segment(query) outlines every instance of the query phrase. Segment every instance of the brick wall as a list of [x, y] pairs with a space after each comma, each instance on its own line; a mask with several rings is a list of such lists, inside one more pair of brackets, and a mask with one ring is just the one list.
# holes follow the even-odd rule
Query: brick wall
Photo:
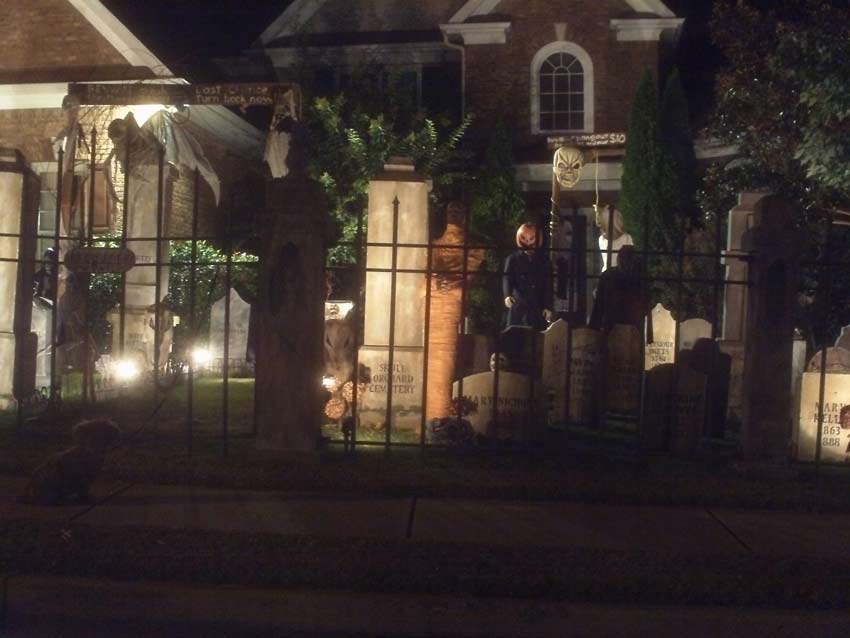
[[132, 67], [122, 55], [66, 0], [1, 0], [0, 5], [0, 41], [3, 53], [0, 57], [0, 82], [38, 82], [102, 79], [137, 79], [151, 76], [151, 71]]
[[63, 114], [60, 108], [49, 109], [0, 110], [0, 147], [16, 148], [22, 152], [28, 162], [53, 161], [54, 159], [50, 138], [55, 137], [65, 126]]
[[492, 16], [493, 20], [511, 21], [512, 25], [505, 44], [467, 46], [467, 108], [477, 116], [476, 127], [486, 130], [502, 115], [509, 126], [515, 130], [517, 151], [545, 149], [545, 135], [532, 136], [530, 129], [530, 88], [532, 59], [541, 48], [557, 40], [555, 23], [566, 23], [564, 40], [580, 45], [590, 56], [594, 67], [595, 131], [625, 131], [631, 102], [644, 69], [658, 70], [658, 49], [656, 43], [636, 42], [617, 42], [615, 33], [610, 27], [610, 19], [627, 15], [627, 4], [619, 0], [601, 0], [594, 2], [583, 0], [503, 0], [498, 7], [498, 16]]

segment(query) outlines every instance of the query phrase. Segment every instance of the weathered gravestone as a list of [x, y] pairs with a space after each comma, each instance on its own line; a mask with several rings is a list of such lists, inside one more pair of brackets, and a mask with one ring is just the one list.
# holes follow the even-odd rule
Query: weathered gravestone
[[824, 366], [827, 373], [850, 373], [850, 350], [838, 347], [832, 347], [818, 352], [810, 359], [806, 369], [807, 372], [819, 372]]
[[564, 320], [559, 319], [548, 327], [543, 336], [542, 382], [546, 390], [549, 402], [548, 423], [561, 423], [566, 421], [566, 404], [565, 395], [567, 391], [567, 351], [569, 332], [569, 326]]
[[645, 370], [649, 370], [658, 365], [674, 362], [675, 352], [675, 337], [676, 323], [671, 314], [662, 304], [658, 303], [651, 311], [651, 321], [653, 341], [646, 344], [645, 359]]
[[251, 310], [251, 305], [243, 299], [235, 290], [231, 289], [230, 293], [229, 316], [229, 329], [225, 319], [227, 300], [226, 295], [213, 304], [210, 314], [210, 337], [209, 344], [213, 367], [216, 372], [223, 373], [225, 353], [224, 348], [226, 330], [228, 335], [228, 374], [243, 374], [247, 372], [249, 367], [247, 361], [248, 338]]
[[725, 430], [732, 359], [729, 355], [721, 352], [716, 341], [709, 338], [700, 338], [691, 349], [680, 352], [680, 362], [693, 370], [705, 374], [707, 383], [706, 392], [707, 403], [705, 435], [723, 439]]
[[52, 316], [53, 308], [51, 303], [37, 297], [33, 299], [32, 319], [31, 330], [37, 335], [36, 381], [36, 388], [50, 388], [52, 347]]
[[793, 223], [794, 212], [790, 204], [775, 196], [766, 196], [755, 205], [753, 227], [744, 234], [741, 246], [751, 252], [750, 271], [751, 290], [748, 295], [747, 324], [743, 387], [743, 422], [741, 434], [741, 453], [749, 460], [771, 463], [783, 463], [788, 461], [793, 429], [791, 378], [792, 374], [794, 323], [800, 274], [801, 235]]
[[835, 342], [834, 346], [850, 350], [850, 326], [843, 326], [841, 331]]
[[[545, 389], [538, 380], [534, 380], [529, 376], [500, 370], [499, 372], [485, 372], [463, 378], [462, 395], [469, 398], [476, 407], [476, 411], [466, 416], [476, 432], [495, 439], [518, 441], [540, 441], [545, 433], [546, 407]], [[453, 387], [453, 396], [457, 396], [460, 391], [459, 382], [454, 382]]]
[[[829, 348], [834, 354], [832, 364], [827, 366], [827, 371], [823, 376], [824, 386], [822, 420], [820, 443], [820, 460], [827, 462], [847, 462], [850, 458], [850, 397], [850, 361], [838, 362], [839, 348]], [[821, 353], [817, 353], [811, 360], [808, 371], [803, 374], [799, 418], [797, 426], [797, 442], [796, 459], [804, 461], [814, 461], [817, 453], [818, 430], [821, 413], [819, 408], [822, 375], [820, 371]]]
[[668, 451], [678, 455], [690, 455], [695, 451], [700, 441], [704, 428], [706, 409], [706, 375], [681, 364], [661, 364], [647, 373], [645, 395], [643, 429], [642, 433], [644, 444], [648, 450], [661, 452]]
[[710, 322], [700, 318], [693, 318], [685, 321], [680, 324], [679, 335], [679, 350], [692, 349], [697, 340], [705, 338], [710, 339], [712, 335], [712, 327]]
[[598, 331], [588, 328], [577, 328], [572, 331], [572, 338], [570, 358], [570, 421], [577, 423], [591, 423], [595, 418], [595, 395], [596, 371], [600, 348], [600, 335]]
[[515, 372], [532, 375], [536, 377], [540, 376], [542, 363], [544, 338], [542, 333], [528, 326], [510, 326], [500, 334], [500, 346], [499, 350], [507, 356], [510, 363], [510, 369]]
[[620, 412], [635, 412], [639, 407], [639, 400], [643, 357], [642, 338], [638, 328], [631, 325], [618, 324], [613, 327], [607, 338], [607, 353], [604, 384], [606, 393], [602, 398], [607, 411]]

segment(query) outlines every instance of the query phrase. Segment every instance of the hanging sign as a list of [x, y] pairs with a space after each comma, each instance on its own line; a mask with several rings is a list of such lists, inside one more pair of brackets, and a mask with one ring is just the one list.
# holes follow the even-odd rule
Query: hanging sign
[[611, 132], [607, 133], [599, 133], [548, 137], [547, 141], [549, 148], [553, 150], [562, 146], [570, 146], [584, 148], [615, 147], [620, 147], [625, 146], [627, 137], [626, 132]]
[[72, 249], [65, 255], [64, 264], [70, 271], [82, 273], [123, 273], [131, 269], [135, 264], [135, 256], [131, 249], [123, 248], [86, 247], [77, 247]]

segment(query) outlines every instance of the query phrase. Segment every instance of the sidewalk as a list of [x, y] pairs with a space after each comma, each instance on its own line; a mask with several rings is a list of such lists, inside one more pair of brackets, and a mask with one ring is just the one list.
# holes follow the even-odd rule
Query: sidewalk
[[[326, 494], [263, 492], [163, 486], [135, 485], [90, 509], [86, 506], [40, 507], [13, 503], [25, 483], [24, 479], [0, 477], [0, 505], [8, 518], [61, 522], [73, 517], [75, 523], [96, 527], [130, 526], [155, 528], [208, 530], [342, 539], [346, 538], [454, 543], [494, 546], [524, 546], [717, 555], [748, 554], [845, 559], [846, 552], [837, 550], [850, 546], [850, 514], [821, 514], [793, 511], [589, 504], [436, 498], [334, 496]], [[124, 484], [98, 484], [93, 493], [99, 499]]]

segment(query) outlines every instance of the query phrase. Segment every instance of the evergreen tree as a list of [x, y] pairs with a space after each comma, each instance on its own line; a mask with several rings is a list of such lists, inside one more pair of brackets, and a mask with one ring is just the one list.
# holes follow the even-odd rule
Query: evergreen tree
[[676, 186], [674, 205], [676, 213], [693, 222], [698, 222], [698, 210], [695, 203], [696, 183], [696, 162], [687, 100], [678, 70], [674, 70], [667, 79], [661, 101], [660, 114], [660, 124], [662, 143], [669, 151], [675, 176]]
[[658, 102], [653, 75], [647, 70], [640, 82], [630, 114], [620, 197], [620, 208], [623, 214], [627, 230], [635, 240], [637, 246], [642, 248], [645, 242], [650, 251], [668, 251], [677, 232], [674, 224], [672, 207], [676, 188], [672, 161], [669, 153], [661, 141]]

